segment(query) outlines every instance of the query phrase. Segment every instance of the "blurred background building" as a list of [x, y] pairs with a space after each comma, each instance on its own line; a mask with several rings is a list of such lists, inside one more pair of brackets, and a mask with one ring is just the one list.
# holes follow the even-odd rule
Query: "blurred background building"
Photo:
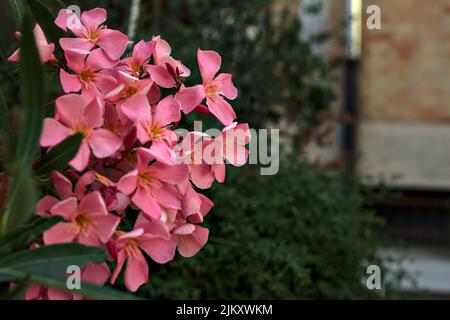
[[[393, 193], [377, 206], [378, 213], [386, 218], [386, 230], [389, 235], [405, 240], [409, 247], [407, 254], [416, 260], [407, 266], [411, 269], [417, 268], [422, 273], [418, 278], [419, 287], [427, 289], [436, 294], [448, 295], [450, 291], [450, 263], [449, 256], [450, 234], [450, 192], [450, 89], [450, 0], [437, 0], [430, 3], [419, 1], [359, 0], [347, 2], [361, 9], [361, 54], [357, 61], [355, 118], [357, 122], [356, 138], [356, 170], [365, 183], [376, 185], [382, 184]], [[369, 30], [365, 24], [369, 16], [366, 11], [370, 5], [377, 5], [381, 10], [381, 30]]]

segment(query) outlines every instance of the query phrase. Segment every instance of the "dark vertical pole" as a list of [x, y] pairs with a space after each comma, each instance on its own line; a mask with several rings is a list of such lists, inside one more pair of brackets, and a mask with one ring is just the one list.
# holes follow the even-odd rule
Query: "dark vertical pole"
[[357, 108], [358, 92], [357, 79], [359, 63], [358, 59], [347, 58], [345, 62], [344, 89], [343, 123], [342, 149], [345, 158], [346, 168], [346, 174], [353, 175], [355, 172], [357, 157], [356, 151], [357, 147], [357, 129], [358, 107]]

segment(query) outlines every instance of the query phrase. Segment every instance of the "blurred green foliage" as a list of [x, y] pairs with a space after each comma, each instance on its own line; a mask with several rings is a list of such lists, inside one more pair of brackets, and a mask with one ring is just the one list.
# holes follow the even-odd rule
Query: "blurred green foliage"
[[[256, 166], [228, 170], [227, 180], [224, 185], [215, 185], [211, 192], [216, 206], [206, 219], [210, 232], [210, 240], [204, 249], [193, 258], [185, 259], [180, 256], [167, 265], [159, 266], [154, 263], [150, 265], [151, 281], [139, 292], [149, 298], [182, 299], [194, 298], [213, 299], [349, 299], [382, 297], [365, 288], [366, 264], [377, 264], [382, 266], [383, 262], [375, 256], [376, 248], [381, 242], [374, 232], [382, 223], [371, 210], [365, 209], [365, 198], [357, 191], [343, 192], [341, 175], [334, 170], [319, 168], [290, 157], [283, 160], [280, 172], [275, 176], [261, 176]], [[383, 288], [388, 288], [386, 295], [391, 294], [390, 289], [397, 283], [387, 282]]]

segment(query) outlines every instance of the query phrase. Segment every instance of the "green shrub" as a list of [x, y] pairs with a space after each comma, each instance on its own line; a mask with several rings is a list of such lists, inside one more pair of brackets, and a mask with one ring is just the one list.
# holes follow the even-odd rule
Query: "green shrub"
[[360, 193], [351, 191], [343, 192], [340, 174], [335, 171], [318, 168], [296, 160], [285, 159], [277, 176], [260, 176], [256, 166], [229, 170], [226, 185], [215, 185], [211, 193], [216, 205], [206, 220], [210, 229], [210, 242], [192, 259], [178, 258], [173, 262], [163, 266], [151, 265], [151, 270], [154, 274], [149, 284], [139, 292], [147, 297], [182, 299], [187, 298], [234, 299], [288, 299], [292, 298], [321, 299], [346, 299], [376, 297], [365, 286], [366, 262], [382, 264], [375, 256], [376, 248], [380, 243], [372, 228], [380, 223], [372, 211], [364, 209], [364, 199]]

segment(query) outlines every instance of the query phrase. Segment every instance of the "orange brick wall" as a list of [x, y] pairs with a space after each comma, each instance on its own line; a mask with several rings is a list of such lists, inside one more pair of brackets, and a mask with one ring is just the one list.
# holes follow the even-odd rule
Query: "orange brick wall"
[[360, 71], [360, 113], [362, 120], [390, 122], [450, 122], [450, 0], [434, 0], [430, 1], [410, 0], [363, 0], [363, 6], [364, 10], [371, 4], [379, 5], [382, 13], [382, 30], [368, 30], [363, 19], [362, 47], [362, 63]]

